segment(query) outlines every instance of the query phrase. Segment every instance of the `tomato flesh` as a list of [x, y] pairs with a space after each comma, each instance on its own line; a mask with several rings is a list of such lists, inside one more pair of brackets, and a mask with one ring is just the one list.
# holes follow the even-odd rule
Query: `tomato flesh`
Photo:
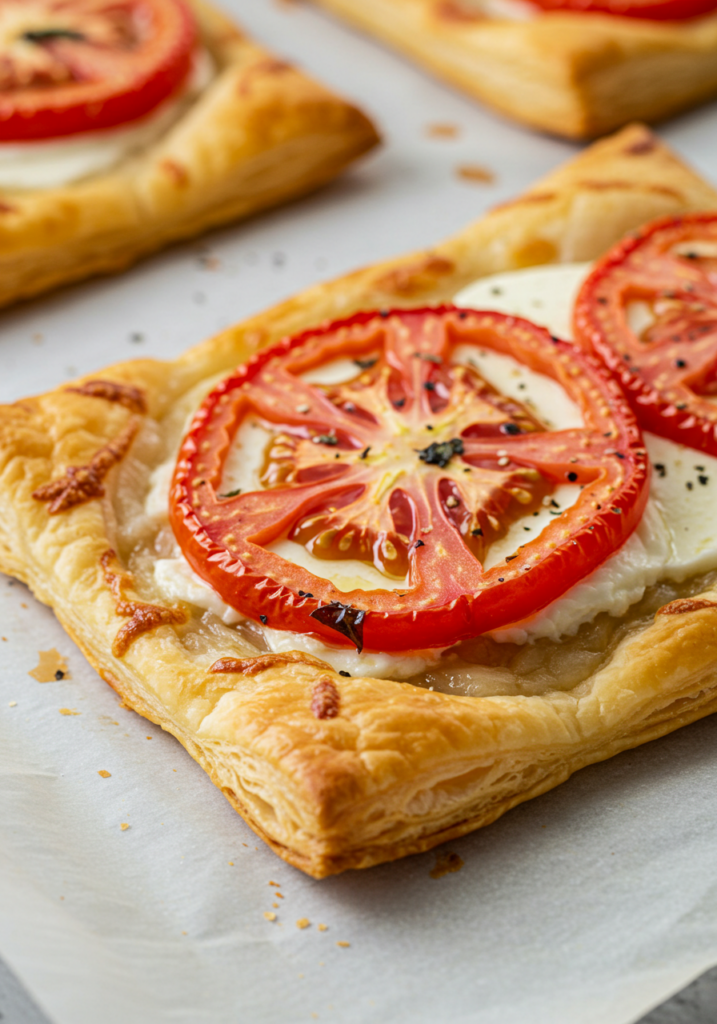
[[529, 0], [535, 5], [546, 11], [561, 11], [609, 14], [622, 17], [652, 20], [686, 20], [707, 15], [717, 10], [717, 0]]
[[[648, 467], [639, 429], [617, 385], [594, 358], [526, 321], [500, 314], [444, 308], [364, 314], [304, 333], [255, 356], [216, 387], [202, 404], [181, 447], [171, 490], [170, 517], [175, 535], [192, 568], [238, 611], [273, 628], [313, 633], [330, 643], [390, 652], [441, 647], [520, 621], [563, 594], [618, 549], [639, 522], [647, 496]], [[548, 431], [526, 405], [497, 393], [474, 368], [451, 359], [456, 346], [468, 344], [503, 353], [558, 381], [583, 412], [584, 429]], [[265, 490], [221, 496], [223, 468], [237, 429], [251, 416], [273, 431], [261, 475]], [[485, 570], [482, 564], [491, 542], [504, 534], [509, 524], [540, 505], [557, 485], [570, 481], [583, 487], [575, 504], [499, 565]], [[386, 589], [341, 591], [331, 581], [285, 559], [269, 546], [283, 538], [302, 543], [319, 559], [359, 559], [386, 575]], [[357, 361], [356, 375], [341, 384], [310, 384], [301, 376], [322, 365], [344, 358]]]
[[[575, 308], [575, 334], [583, 347], [599, 355], [619, 380], [644, 429], [717, 457], [717, 216], [713, 214], [692, 214], [655, 221], [617, 245], [598, 263], [582, 287]], [[643, 310], [642, 324], [630, 322], [630, 311], [636, 308]]]
[[191, 72], [197, 36], [195, 21], [183, 0], [0, 0], [0, 142], [14, 142], [56, 138], [123, 125], [144, 117], [179, 90]]

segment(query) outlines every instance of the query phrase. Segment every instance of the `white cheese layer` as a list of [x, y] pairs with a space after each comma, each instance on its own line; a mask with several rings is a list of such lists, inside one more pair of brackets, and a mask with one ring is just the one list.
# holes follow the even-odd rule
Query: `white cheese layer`
[[[619, 616], [644, 595], [645, 589], [661, 579], [683, 580], [691, 575], [717, 568], [717, 459], [646, 432], [645, 441], [653, 468], [648, 506], [639, 527], [622, 548], [603, 565], [565, 595], [520, 625], [494, 633], [497, 640], [520, 642], [539, 637], [555, 638], [576, 632], [580, 625], [603, 611]], [[536, 268], [484, 278], [463, 290], [454, 300], [456, 305], [479, 309], [488, 309], [528, 318], [564, 338], [570, 338], [572, 309], [579, 288], [590, 267], [586, 264]], [[529, 519], [515, 523], [500, 545], [503, 557], [508, 554], [509, 538], [518, 538], [523, 525], [531, 525]], [[644, 312], [634, 310], [634, 317], [645, 316]], [[521, 369], [516, 362], [515, 374]]]
[[109, 170], [126, 158], [153, 144], [170, 128], [186, 107], [211, 82], [214, 72], [213, 60], [203, 49], [197, 55], [193, 72], [179, 94], [170, 98], [145, 117], [126, 126], [82, 133], [64, 138], [12, 143], [0, 143], [0, 188], [30, 190], [60, 187]]

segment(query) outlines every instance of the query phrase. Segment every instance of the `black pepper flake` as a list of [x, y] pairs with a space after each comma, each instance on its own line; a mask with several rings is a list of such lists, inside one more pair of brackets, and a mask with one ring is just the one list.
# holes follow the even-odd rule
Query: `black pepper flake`
[[708, 476], [701, 474], [698, 477], [698, 481], [701, 485], [705, 485], [707, 484], [709, 480]]
[[393, 403], [395, 408], [402, 408], [405, 404], [406, 399], [405, 398], [402, 398], [398, 399]]
[[386, 318], [390, 315], [390, 311], [385, 309], [379, 311], [379, 316], [382, 318]]
[[265, 615], [260, 615], [259, 617], [260, 621], [263, 625], [267, 625], [268, 617]]
[[692, 490], [693, 488], [693, 482], [691, 481], [687, 481], [686, 483], [686, 487], [688, 490]]
[[58, 669], [55, 673], [55, 680], [58, 681], [62, 680], [65, 676], [65, 672], [62, 670]]
[[686, 361], [682, 359], [679, 359], [675, 360], [675, 366], [678, 368], [685, 368], [687, 365]]
[[468, 313], [464, 311], [463, 311], [458, 313], [458, 319], [463, 320], [467, 319]]
[[508, 562], [518, 557], [517, 555], [514, 555], [510, 556], [506, 556], [505, 561]]
[[481, 528], [476, 528], [472, 530], [471, 531], [471, 535], [474, 536], [483, 536], [483, 532]]
[[440, 443], [434, 442], [422, 450], [417, 451], [419, 460], [431, 465], [436, 465], [441, 468], [445, 468], [454, 456], [463, 454], [464, 446], [462, 439], [458, 438], [454, 438], [448, 441]]
[[567, 479], [571, 482], [575, 482], [578, 478], [578, 474], [573, 471], [571, 471], [566, 474]]
[[681, 411], [687, 408], [687, 403], [676, 403], [676, 409]]
[[349, 677], [352, 675], [347, 671], [343, 670], [339, 670], [339, 675], [343, 677]]
[[333, 601], [329, 604], [315, 609], [310, 616], [329, 628], [347, 637], [355, 646], [359, 654], [363, 649], [363, 624], [366, 612], [349, 605], [345, 605], [337, 601]]
[[414, 543], [413, 547], [416, 549], [425, 546], [425, 542], [421, 539], [417, 539]]
[[443, 361], [441, 357], [435, 354], [418, 352], [414, 352], [414, 357], [433, 364], [436, 365], [441, 365]]
[[559, 343], [561, 339], [558, 337], [554, 335], [550, 335], [551, 340], [554, 344], [558, 344]]
[[612, 453], [618, 458], [624, 460], [626, 456], [623, 453], [616, 451]]
[[666, 476], [666, 468], [664, 464], [660, 463], [654, 463], [653, 467], [660, 477], [663, 478]]
[[367, 370], [373, 367], [378, 361], [378, 357], [373, 357], [366, 359], [354, 359], [353, 361], [359, 368], [363, 370]]
[[608, 298], [603, 296], [598, 296], [596, 300], [599, 304], [603, 304], [601, 305], [607, 304], [608, 300]]
[[237, 496], [241, 493], [241, 488], [237, 488], [233, 490], [219, 495], [217, 496], [224, 499], [231, 498]]
[[695, 465], [693, 468], [698, 472], [704, 472], [706, 468], [702, 465]]
[[622, 514], [622, 509], [618, 507], [613, 507], [609, 510], [615, 514]]
[[508, 422], [500, 425], [500, 432], [510, 435], [518, 435], [522, 433], [522, 431], [518, 424], [512, 422]]
[[25, 41], [33, 43], [40, 43], [62, 39], [77, 41], [84, 41], [86, 37], [81, 33], [71, 29], [61, 28], [54, 28], [27, 30], [20, 37]]
[[504, 578], [498, 578], [498, 582], [504, 582]]
[[429, 424], [426, 425], [426, 430], [432, 431], [434, 429], [433, 425]]
[[305, 592], [299, 589], [298, 594], [301, 598], [302, 597], [309, 599], [313, 598], [313, 594], [309, 592]]
[[433, 392], [436, 390], [436, 386], [434, 382], [430, 381], [426, 381], [423, 386], [426, 391]]
[[313, 442], [323, 444], [329, 446], [338, 446], [338, 440], [335, 435], [327, 434], [321, 434], [323, 435], [318, 435], [313, 438]]
[[371, 449], [371, 446], [368, 446], [361, 452], [360, 459], [365, 460], [368, 456], [369, 453]]

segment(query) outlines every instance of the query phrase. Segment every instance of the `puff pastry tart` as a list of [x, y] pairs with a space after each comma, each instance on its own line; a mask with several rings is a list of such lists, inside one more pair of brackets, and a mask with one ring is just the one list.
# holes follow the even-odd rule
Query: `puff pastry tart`
[[316, 0], [320, 4], [407, 54], [429, 69], [504, 114], [542, 130], [573, 138], [596, 137], [636, 120], [655, 122], [717, 94], [717, 5], [711, 0]]
[[0, 410], [0, 565], [47, 602], [105, 680], [136, 710], [175, 735], [249, 823], [279, 855], [316, 877], [406, 856], [487, 824], [515, 805], [548, 790], [581, 767], [655, 738], [717, 709], [717, 545], [715, 541], [717, 300], [717, 194], [639, 125], [596, 145], [531, 189], [430, 252], [409, 255], [313, 289], [212, 339], [173, 362], [133, 361]]
[[149, 252], [217, 225], [245, 216], [307, 192], [328, 181], [378, 141], [375, 129], [361, 112], [280, 59], [258, 47], [212, 7], [195, 0], [1, 0], [2, 67], [0, 71], [0, 306], [88, 276], [120, 270]]

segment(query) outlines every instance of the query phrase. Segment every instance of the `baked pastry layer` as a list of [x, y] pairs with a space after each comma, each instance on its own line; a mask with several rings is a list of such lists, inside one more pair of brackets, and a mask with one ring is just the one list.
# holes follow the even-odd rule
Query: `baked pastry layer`
[[327, 182], [379, 141], [374, 127], [360, 111], [296, 69], [253, 43], [227, 18], [200, 0], [192, 0], [202, 40], [216, 67], [215, 78], [183, 115], [157, 142], [108, 171], [60, 188], [1, 191], [0, 196], [0, 307], [95, 274], [118, 271], [165, 245], [300, 196]]
[[[429, 252], [412, 254], [316, 287], [210, 340], [171, 363], [144, 360], [121, 364], [55, 391], [0, 408], [0, 565], [47, 602], [105, 680], [122, 695], [126, 703], [176, 736], [257, 832], [284, 858], [316, 877], [392, 859], [428, 848], [493, 820], [509, 808], [556, 785], [580, 767], [647, 741], [717, 709], [717, 593], [696, 580], [654, 614], [626, 617], [617, 633], [602, 641], [599, 659], [576, 683], [525, 688], [515, 670], [513, 692], [489, 688], [492, 668], [477, 646], [472, 671], [485, 673], [484, 697], [455, 696], [389, 680], [343, 677], [307, 654], [278, 655], [261, 652], [251, 634], [191, 605], [165, 606], [154, 585], [152, 568], [167, 539], [143, 510], [150, 472], [174, 451], [189, 415], [218, 376], [280, 336], [361, 308], [441, 302], [481, 275], [536, 263], [594, 258], [626, 231], [655, 216], [691, 209], [717, 208], [717, 194], [639, 125], [596, 145], [513, 201]], [[547, 673], [575, 655], [574, 641], [541, 645]]]
[[480, 5], [466, 0], [316, 0], [320, 4], [414, 58], [434, 72], [507, 115], [540, 129], [577, 139], [603, 135], [634, 120], [656, 122], [717, 94], [717, 14], [684, 22], [654, 22], [599, 14], [543, 13], [530, 20], [504, 20], [480, 14]]

